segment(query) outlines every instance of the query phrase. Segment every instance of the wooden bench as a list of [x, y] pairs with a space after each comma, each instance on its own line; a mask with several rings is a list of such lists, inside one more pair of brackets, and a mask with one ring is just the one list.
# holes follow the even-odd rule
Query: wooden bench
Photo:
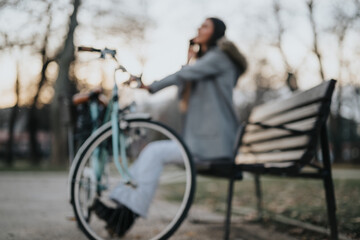
[[[259, 176], [263, 174], [268, 174], [282, 176], [312, 178], [323, 180], [325, 190], [328, 216], [332, 239], [338, 239], [335, 198], [332, 177], [326, 123], [330, 110], [331, 99], [336, 81], [331, 79], [309, 90], [295, 94], [290, 98], [271, 102], [255, 107], [250, 114], [248, 122], [240, 127], [232, 159], [205, 159], [196, 164], [198, 174], [229, 179], [229, 185], [225, 226], [225, 234], [224, 239], [229, 239], [230, 227], [231, 207], [233, 194], [234, 180], [242, 180], [242, 171], [250, 172], [255, 174], [257, 196], [261, 195]], [[322, 163], [316, 161], [319, 148], [322, 153]], [[316, 171], [303, 171], [310, 168]]]

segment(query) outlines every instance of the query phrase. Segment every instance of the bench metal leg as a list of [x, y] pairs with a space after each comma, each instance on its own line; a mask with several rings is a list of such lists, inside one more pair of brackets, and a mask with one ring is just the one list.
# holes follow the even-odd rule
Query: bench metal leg
[[321, 144], [323, 160], [324, 168], [324, 175], [323, 177], [326, 196], [327, 209], [330, 228], [331, 230], [331, 239], [333, 240], [337, 240], [338, 238], [338, 234], [336, 214], [336, 204], [332, 177], [330, 157], [329, 152], [328, 139], [327, 135], [326, 126], [324, 126], [321, 131]]
[[262, 220], [263, 216], [263, 212], [262, 197], [261, 184], [260, 180], [260, 176], [259, 174], [255, 174], [254, 176], [255, 182], [255, 192], [257, 200], [257, 208], [258, 220]]
[[228, 194], [227, 203], [227, 209], [225, 223], [225, 229], [224, 240], [229, 240], [231, 223], [231, 211], [233, 194], [234, 186], [234, 181], [235, 181], [234, 177], [230, 179], [229, 184]]
[[337, 227], [336, 210], [336, 206], [333, 183], [331, 176], [330, 177], [328, 173], [324, 173], [326, 174], [324, 177], [324, 182], [326, 197], [327, 208], [329, 223], [331, 231], [331, 239], [334, 240], [338, 240], [338, 231]]

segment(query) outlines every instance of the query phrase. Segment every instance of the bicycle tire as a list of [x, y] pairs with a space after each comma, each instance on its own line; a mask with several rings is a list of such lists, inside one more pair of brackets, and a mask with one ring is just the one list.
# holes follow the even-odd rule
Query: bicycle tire
[[[178, 209], [172, 220], [158, 233], [153, 236], [147, 236], [140, 238], [138, 234], [134, 239], [142, 239], [160, 240], [167, 239], [175, 233], [185, 218], [191, 206], [194, 196], [196, 182], [195, 179], [195, 172], [193, 163], [190, 152], [180, 137], [171, 129], [165, 125], [155, 121], [143, 119], [131, 119], [126, 121], [128, 128], [136, 130], [145, 128], [153, 130], [155, 132], [159, 132], [170, 139], [176, 142], [182, 154], [183, 165], [185, 176], [185, 190], [181, 188], [180, 193], [184, 192]], [[99, 240], [108, 239], [114, 239], [104, 237], [94, 230], [89, 221], [94, 218], [89, 216], [85, 216], [82, 209], [80, 191], [81, 179], [84, 175], [85, 167], [93, 151], [112, 136], [111, 123], [107, 123], [102, 126], [86, 140], [77, 153], [74, 161], [75, 167], [71, 177], [71, 199], [75, 215], [79, 226], [89, 239]], [[165, 186], [164, 191], [171, 191], [174, 189], [166, 190], [169, 186]], [[125, 238], [120, 239], [132, 239], [125, 234]], [[136, 230], [131, 230], [132, 234], [136, 234]]]

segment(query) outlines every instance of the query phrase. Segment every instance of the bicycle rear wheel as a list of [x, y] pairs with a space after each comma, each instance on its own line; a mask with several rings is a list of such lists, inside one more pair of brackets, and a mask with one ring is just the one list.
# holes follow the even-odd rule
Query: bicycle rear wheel
[[[195, 173], [191, 157], [188, 150], [176, 133], [161, 123], [140, 119], [125, 120], [126, 127], [123, 131], [126, 139], [126, 153], [130, 172], [134, 167], [140, 153], [147, 147], [154, 143], [166, 140], [175, 145], [180, 157], [175, 161], [169, 161], [162, 164], [162, 170], [158, 179], [156, 191], [151, 201], [146, 218], [139, 217], [124, 237], [112, 236], [105, 228], [106, 222], [98, 218], [91, 210], [91, 206], [96, 197], [109, 206], [116, 206], [114, 202], [110, 200], [110, 194], [123, 183], [122, 177], [117, 170], [113, 160], [111, 139], [112, 133], [110, 122], [104, 125], [85, 142], [75, 158], [75, 169], [71, 177], [71, 195], [73, 208], [78, 222], [81, 228], [90, 239], [167, 239], [176, 231], [186, 216], [193, 199], [195, 188]], [[135, 178], [138, 186], [132, 190], [136, 190], [148, 183]], [[151, 163], [149, 172], [157, 169], [151, 169]]]

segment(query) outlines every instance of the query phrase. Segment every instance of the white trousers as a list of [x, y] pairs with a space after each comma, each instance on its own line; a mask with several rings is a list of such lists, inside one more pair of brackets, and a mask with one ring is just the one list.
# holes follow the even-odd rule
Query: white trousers
[[137, 186], [135, 189], [130, 186], [125, 185], [121, 183], [111, 191], [110, 198], [115, 201], [124, 205], [142, 217], [146, 218], [150, 204], [153, 198], [158, 185], [158, 181], [163, 169], [163, 165], [168, 162], [178, 162], [182, 160], [181, 150], [175, 142], [171, 140], [162, 140], [150, 143], [143, 149], [138, 158], [129, 169], [131, 176], [135, 179]]

